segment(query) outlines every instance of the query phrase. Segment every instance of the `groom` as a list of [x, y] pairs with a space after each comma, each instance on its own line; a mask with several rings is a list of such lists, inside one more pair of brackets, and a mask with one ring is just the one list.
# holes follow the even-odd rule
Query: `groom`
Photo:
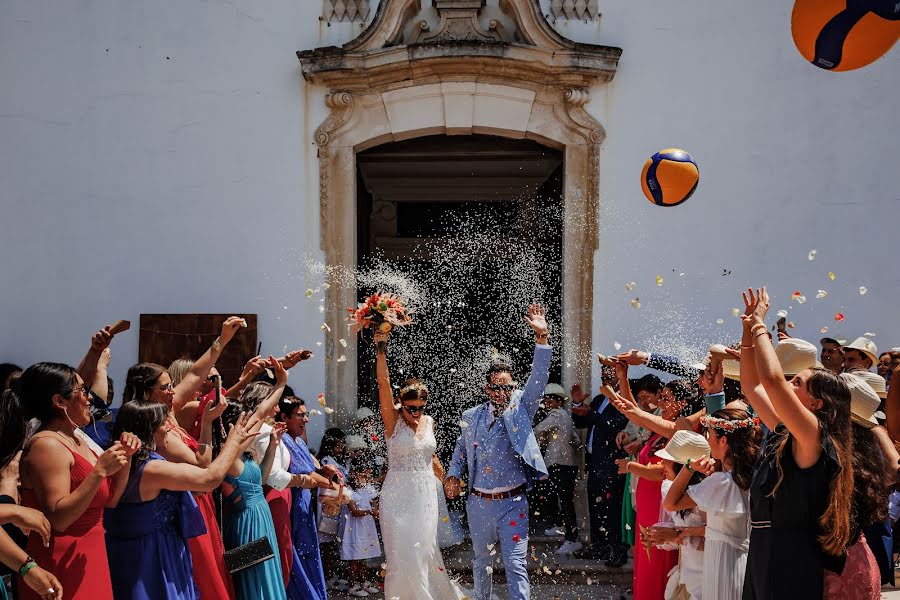
[[484, 389], [489, 401], [465, 411], [460, 419], [469, 425], [463, 429], [455, 448], [445, 486], [446, 495], [450, 498], [459, 496], [461, 489], [460, 477], [466, 471], [468, 491], [467, 514], [475, 555], [473, 564], [474, 592], [475, 600], [489, 600], [492, 592], [492, 564], [495, 544], [499, 543], [507, 579], [510, 600], [525, 600], [530, 598], [530, 586], [526, 566], [528, 555], [528, 504], [526, 494], [534, 478], [546, 478], [548, 472], [532, 429], [532, 422], [547, 382], [552, 349], [548, 344], [548, 328], [543, 307], [533, 303], [525, 320], [535, 333], [536, 343], [532, 371], [524, 388], [520, 390], [512, 379], [510, 365], [494, 364], [487, 370]]

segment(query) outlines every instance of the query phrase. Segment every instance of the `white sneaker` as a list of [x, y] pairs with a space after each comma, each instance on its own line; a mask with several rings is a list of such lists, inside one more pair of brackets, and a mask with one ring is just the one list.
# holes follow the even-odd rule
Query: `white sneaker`
[[333, 589], [337, 591], [343, 591], [347, 590], [349, 586], [349, 582], [344, 579], [337, 579], [333, 585]]
[[580, 542], [576, 541], [565, 541], [553, 554], [560, 555], [569, 555], [580, 550], [584, 547]]
[[364, 598], [369, 596], [369, 593], [361, 588], [359, 585], [355, 585], [349, 589], [348, 594], [355, 597], [359, 597]]
[[361, 588], [370, 593], [375, 594], [380, 593], [380, 588], [371, 582], [365, 581]]
[[564, 535], [564, 528], [561, 526], [553, 526], [544, 531], [544, 536], [558, 537]]

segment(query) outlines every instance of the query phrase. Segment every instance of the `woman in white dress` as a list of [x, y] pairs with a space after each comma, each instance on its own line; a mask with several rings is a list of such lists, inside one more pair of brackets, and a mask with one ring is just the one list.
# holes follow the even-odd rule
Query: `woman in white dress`
[[[665, 502], [666, 510], [680, 510], [696, 506], [707, 514], [702, 598], [721, 600], [741, 600], [749, 545], [749, 489], [762, 438], [759, 418], [751, 416], [745, 409], [725, 408], [701, 419], [701, 424], [706, 427], [712, 457], [686, 466], [673, 482]], [[697, 485], [687, 486], [693, 471], [709, 472], [709, 476]], [[722, 470], [714, 473], [715, 460], [721, 463]]]
[[377, 354], [376, 372], [379, 389], [380, 411], [384, 422], [388, 453], [388, 471], [381, 491], [379, 512], [386, 561], [385, 598], [403, 600], [457, 600], [464, 595], [449, 577], [443, 563], [437, 541], [438, 507], [433, 466], [436, 447], [433, 420], [423, 414], [428, 392], [426, 387], [420, 380], [407, 380], [399, 391], [400, 411], [395, 406], [385, 352], [379, 350], [378, 342], [385, 342], [379, 347], [386, 351], [387, 333], [377, 332], [375, 336]]

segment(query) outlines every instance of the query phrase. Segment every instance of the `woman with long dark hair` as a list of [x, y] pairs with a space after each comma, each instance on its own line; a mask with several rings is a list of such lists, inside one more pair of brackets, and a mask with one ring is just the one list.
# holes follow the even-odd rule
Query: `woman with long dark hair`
[[254, 428], [257, 420], [250, 420], [245, 416], [237, 420], [218, 456], [207, 468], [201, 468], [190, 464], [169, 462], [155, 451], [157, 444], [165, 443], [168, 409], [160, 403], [144, 400], [135, 400], [123, 405], [117, 418], [114, 436], [128, 428], [142, 441], [142, 450], [134, 457], [127, 486], [118, 505], [104, 514], [104, 522], [114, 597], [136, 600], [196, 600], [195, 579], [206, 577], [204, 573], [194, 573], [187, 540], [206, 531], [202, 516], [189, 491], [210, 492], [221, 484], [231, 463], [254, 439], [258, 427]]
[[845, 553], [852, 536], [851, 506], [854, 474], [849, 389], [837, 375], [823, 369], [806, 369], [787, 381], [776, 355], [765, 319], [769, 306], [768, 292], [764, 288], [744, 293], [745, 307], [740, 365], [742, 389], [746, 398], [768, 429], [752, 478], [750, 497], [751, 534], [743, 596], [747, 599], [774, 599], [823, 598], [825, 568], [841, 572]]
[[[62, 586], [56, 577], [33, 562], [24, 550], [29, 532], [34, 530], [46, 545], [50, 541], [51, 527], [46, 517], [39, 510], [17, 505], [18, 464], [20, 451], [24, 444], [27, 430], [27, 424], [17, 396], [12, 390], [4, 390], [0, 399], [0, 472], [5, 476], [0, 493], [0, 524], [4, 524], [0, 536], [0, 575], [15, 574], [21, 576], [24, 582], [31, 590], [46, 598], [59, 598], [63, 592]], [[6, 587], [0, 583], [0, 599], [6, 599]]]
[[[26, 417], [39, 419], [41, 426], [25, 446], [21, 465], [22, 499], [24, 505], [38, 509], [46, 515], [53, 529], [49, 545], [32, 531], [26, 550], [37, 563], [57, 574], [68, 598], [113, 599], [102, 522], [104, 509], [113, 507], [118, 503], [128, 480], [128, 466], [141, 444], [134, 435], [124, 433], [110, 449], [97, 456], [75, 432], [91, 421], [88, 385], [73, 368], [65, 364], [44, 362], [33, 365], [23, 373], [16, 384], [16, 391], [22, 400]], [[46, 589], [42, 595], [20, 584], [20, 598], [27, 599], [46, 597]]]

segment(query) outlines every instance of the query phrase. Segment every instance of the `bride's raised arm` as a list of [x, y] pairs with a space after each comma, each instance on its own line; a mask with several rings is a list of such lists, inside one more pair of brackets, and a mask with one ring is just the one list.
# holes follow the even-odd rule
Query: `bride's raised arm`
[[376, 331], [374, 338], [376, 350], [376, 375], [379, 391], [380, 412], [384, 424], [386, 439], [391, 437], [398, 418], [398, 412], [394, 405], [394, 398], [391, 386], [386, 354], [387, 344], [389, 336], [387, 332]]

